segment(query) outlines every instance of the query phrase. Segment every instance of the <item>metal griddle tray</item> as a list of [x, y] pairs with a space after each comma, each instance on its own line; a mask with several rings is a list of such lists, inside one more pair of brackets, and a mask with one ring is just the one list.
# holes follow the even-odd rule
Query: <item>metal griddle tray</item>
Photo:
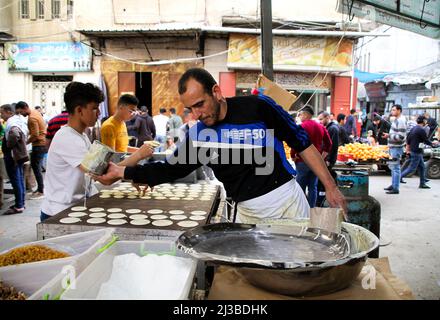
[[332, 265], [347, 258], [350, 253], [349, 239], [343, 234], [339, 234], [315, 228], [286, 225], [265, 225], [218, 223], [193, 228], [180, 236], [177, 241], [177, 247], [196, 258], [220, 264], [227, 264], [237, 266], [261, 268], [290, 269], [307, 267]]

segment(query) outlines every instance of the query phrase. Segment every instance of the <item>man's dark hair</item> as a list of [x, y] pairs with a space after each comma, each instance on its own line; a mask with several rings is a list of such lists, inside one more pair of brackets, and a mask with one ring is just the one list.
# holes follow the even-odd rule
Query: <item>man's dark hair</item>
[[147, 106], [142, 106], [139, 108], [141, 112], [148, 112], [148, 110]]
[[178, 85], [178, 91], [180, 96], [185, 93], [187, 89], [186, 83], [191, 79], [195, 80], [203, 86], [204, 92], [211, 96], [212, 96], [212, 90], [213, 86], [217, 84], [217, 83], [213, 77], [209, 72], [204, 69], [200, 68], [191, 68], [184, 73], [179, 80]]
[[100, 104], [104, 99], [102, 91], [95, 85], [91, 83], [72, 82], [67, 85], [66, 90], [64, 94], [64, 100], [66, 107], [66, 111], [70, 114], [74, 114], [74, 111], [77, 106], [85, 107], [89, 103], [94, 102]]
[[162, 114], [162, 113], [166, 113], [166, 109], [164, 108], [160, 108], [159, 112]]
[[373, 121], [381, 121], [382, 119], [379, 115], [375, 115], [373, 119]]
[[41, 106], [35, 106], [35, 109], [38, 110], [42, 109]]
[[398, 104], [396, 104], [392, 106], [394, 107], [401, 112], [402, 112], [402, 106]]
[[302, 107], [299, 111], [300, 112], [306, 112], [313, 116], [314, 115], [314, 111], [312, 107], [310, 105], [306, 105]]
[[417, 125], [418, 124], [421, 124], [425, 122], [426, 120], [425, 116], [423, 115], [419, 115], [416, 120]]
[[176, 114], [176, 110], [173, 106], [171, 109], [170, 107], [170, 113], [175, 114]]
[[352, 115], [356, 113], [356, 110], [355, 109], [351, 109], [350, 112], [351, 116]]
[[118, 105], [133, 105], [137, 106], [139, 103], [139, 101], [136, 96], [129, 94], [125, 94], [121, 96], [120, 97], [118, 101]]
[[2, 109], [7, 112], [15, 113], [15, 111], [12, 105], [10, 104], [5, 104], [1, 106], [0, 105], [0, 109]]
[[338, 123], [346, 118], [345, 114], [340, 113], [339, 115], [338, 113], [337, 120]]
[[16, 103], [15, 107], [16, 111], [20, 109], [24, 109], [28, 107], [28, 104], [27, 103], [23, 101], [20, 101]]

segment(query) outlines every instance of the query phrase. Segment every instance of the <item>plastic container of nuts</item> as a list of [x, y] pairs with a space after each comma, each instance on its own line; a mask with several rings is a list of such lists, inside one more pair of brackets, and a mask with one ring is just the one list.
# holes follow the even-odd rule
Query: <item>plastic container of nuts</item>
[[[99, 255], [98, 249], [110, 242], [114, 232], [114, 228], [106, 228], [86, 232], [82, 232], [45, 240], [28, 243], [12, 248], [0, 253], [0, 257], [3, 257], [3, 263], [20, 263], [0, 267], [0, 278], [3, 283], [25, 294], [28, 299], [43, 299], [43, 296], [35, 297], [34, 294], [52, 279], [61, 273], [66, 266], [71, 266], [70, 271], [78, 275]], [[51, 249], [57, 252], [69, 255], [63, 258], [57, 258], [53, 251], [49, 254], [36, 250], [40, 246]], [[13, 253], [25, 253], [27, 261], [13, 254]], [[49, 257], [49, 260], [35, 261], [36, 260]], [[25, 262], [34, 260], [34, 262]]]

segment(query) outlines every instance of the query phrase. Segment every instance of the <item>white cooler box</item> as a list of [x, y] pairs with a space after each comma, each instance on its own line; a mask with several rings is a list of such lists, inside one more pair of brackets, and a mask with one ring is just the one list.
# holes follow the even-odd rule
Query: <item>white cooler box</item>
[[197, 260], [193, 258], [181, 251], [177, 251], [173, 241], [157, 240], [147, 240], [143, 241], [118, 241], [105, 251], [86, 268], [76, 280], [74, 289], [70, 287], [60, 296], [62, 300], [96, 300], [102, 284], [108, 281], [111, 277], [113, 265], [113, 261], [116, 256], [132, 253], [143, 256], [149, 253], [153, 254], [164, 253], [169, 253], [178, 257], [188, 258], [192, 260], [191, 267], [188, 278], [185, 280], [185, 284], [182, 293], [178, 299], [181, 300], [186, 300], [191, 296], [197, 264]]
[[[0, 267], [0, 280], [6, 284], [12, 286], [26, 294], [27, 298], [33, 300], [44, 299], [46, 294], [50, 294], [49, 299], [53, 299], [54, 291], [50, 288], [58, 286], [61, 287], [61, 282], [55, 286], [54, 278], [63, 279], [66, 275], [62, 273], [63, 268], [69, 265], [73, 267], [77, 277], [99, 254], [98, 250], [110, 242], [115, 229], [113, 228], [105, 228], [96, 230], [84, 232], [33, 242], [22, 244], [1, 253], [5, 253], [12, 249], [21, 247], [27, 245], [43, 245], [61, 251], [68, 253], [70, 257], [2, 267]], [[54, 290], [59, 292], [58, 289]]]

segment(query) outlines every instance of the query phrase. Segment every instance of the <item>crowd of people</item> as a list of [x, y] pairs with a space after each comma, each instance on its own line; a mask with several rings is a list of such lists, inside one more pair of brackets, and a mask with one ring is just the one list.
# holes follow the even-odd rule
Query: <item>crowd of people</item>
[[129, 94], [123, 94], [118, 101], [116, 111], [111, 117], [102, 120], [102, 125], [100, 131], [100, 139], [102, 143], [108, 146], [117, 152], [124, 153], [130, 153], [134, 152], [143, 145], [145, 141], [155, 140], [160, 144], [157, 148], [157, 152], [163, 152], [173, 147], [177, 137], [177, 132], [183, 124], [183, 120], [176, 112], [176, 108], [170, 108], [168, 117], [166, 108], [160, 108], [158, 115], [151, 117], [146, 106], [138, 106], [139, 102], [136, 96]]
[[2, 121], [1, 130], [1, 141], [2, 157], [3, 163], [0, 163], [1, 167], [1, 188], [0, 201], [3, 206], [3, 182], [6, 177], [3, 168], [4, 167], [14, 191], [15, 201], [5, 213], [6, 214], [22, 213], [25, 208], [26, 187], [25, 166], [29, 161], [34, 175], [37, 182], [37, 189], [33, 191], [30, 197], [32, 199], [39, 199], [44, 195], [43, 168], [43, 162], [45, 155], [45, 145], [46, 123], [41, 112], [36, 109], [31, 109], [25, 101], [19, 101], [18, 103], [1, 105], [0, 109], [0, 113]]
[[[151, 117], [146, 106], [139, 106], [139, 101], [134, 95], [125, 94], [120, 97], [114, 115], [100, 121], [100, 131], [96, 138], [117, 152], [130, 153], [130, 157], [117, 164], [111, 163], [106, 174], [99, 177], [86, 175], [80, 163], [94, 140], [87, 133], [90, 127], [95, 127], [100, 116], [99, 105], [104, 99], [101, 89], [90, 83], [70, 82], [64, 95], [65, 111], [46, 122], [38, 108], [31, 109], [25, 102], [0, 107], [1, 117], [4, 121], [2, 147], [7, 174], [14, 190], [15, 202], [5, 214], [22, 213], [25, 209], [25, 192], [23, 166], [29, 159], [37, 182], [34, 198], [44, 196], [41, 212], [41, 221], [96, 193], [92, 178], [104, 184], [110, 184], [123, 178], [152, 187], [158, 184], [176, 180], [199, 168], [204, 168], [222, 182], [228, 195], [236, 203], [234, 215], [238, 221], [252, 223], [264, 219], [308, 217], [310, 208], [323, 205], [323, 197], [319, 196], [324, 191], [329, 205], [346, 209], [345, 199], [337, 188], [336, 175], [333, 169], [337, 161], [338, 147], [356, 141], [372, 144], [388, 145], [392, 159], [389, 163], [392, 175], [392, 185], [385, 190], [390, 194], [399, 194], [399, 185], [410, 170], [420, 169], [420, 188], [427, 188], [420, 143], [431, 145], [430, 135], [435, 132], [437, 123], [425, 115], [419, 116], [410, 131], [400, 105], [394, 105], [388, 118], [374, 113], [369, 115], [358, 133], [356, 109], [346, 115], [322, 111], [316, 115], [312, 107], [306, 105], [299, 110], [297, 122], [272, 99], [261, 94], [242, 97], [224, 98], [218, 85], [211, 75], [204, 69], [194, 68], [187, 71], [179, 81], [179, 97], [184, 106], [183, 118], [176, 114], [176, 109], [161, 108], [159, 114]], [[154, 151], [163, 152], [170, 149], [174, 159], [137, 165], [140, 160], [150, 157]], [[254, 156], [260, 148], [273, 152], [271, 159], [262, 164]], [[404, 152], [410, 153], [411, 167], [400, 172], [400, 161]], [[291, 158], [295, 163], [294, 168], [288, 163], [282, 145], [285, 141], [291, 148]], [[219, 150], [224, 148], [237, 151], [242, 162], [234, 163], [230, 155]], [[42, 174], [42, 162], [48, 152], [45, 178]], [[160, 144], [155, 151], [153, 146], [143, 142], [156, 140]], [[199, 155], [204, 150], [208, 157], [191, 159], [191, 154]], [[214, 146], [219, 151], [211, 151]]]
[[[386, 194], [399, 194], [400, 183], [407, 183], [402, 179], [418, 169], [420, 179], [419, 188], [428, 189], [423, 154], [424, 145], [432, 146], [439, 143], [432, 141], [437, 131], [437, 141], [440, 130], [436, 121], [427, 113], [413, 117], [408, 121], [402, 113], [402, 107], [397, 104], [392, 107], [389, 117], [382, 116], [374, 112], [364, 117], [360, 130], [357, 130], [356, 123], [357, 112], [353, 108], [348, 115], [338, 114], [335, 121], [333, 113], [321, 111], [315, 121], [311, 120], [314, 115], [312, 107], [306, 105], [298, 112], [298, 120], [309, 135], [312, 142], [321, 154], [333, 176], [337, 176], [332, 170], [337, 158], [338, 147], [352, 142], [362, 142], [373, 146], [380, 145], [388, 145], [391, 158], [388, 164], [391, 171], [392, 179], [391, 185], [385, 188]], [[295, 162], [298, 172], [297, 180], [307, 195], [310, 206], [321, 205], [323, 200], [316, 195], [322, 190], [315, 176], [311, 174], [307, 167], [292, 149], [291, 156]], [[402, 173], [401, 169], [402, 159], [404, 154], [410, 159], [410, 164]]]
[[[6, 215], [21, 213], [25, 211], [26, 191], [30, 191], [28, 199], [33, 200], [45, 198], [42, 213], [43, 220], [58, 210], [60, 206], [47, 204], [51, 201], [56, 203], [56, 198], [68, 198], [69, 202], [81, 198], [81, 193], [76, 193], [80, 188], [74, 184], [74, 191], [69, 187], [60, 189], [56, 181], [66, 174], [76, 175], [68, 169], [76, 167], [68, 164], [83, 157], [90, 144], [96, 139], [109, 146], [117, 152], [132, 153], [138, 150], [147, 141], [154, 140], [159, 141], [156, 132], [156, 127], [164, 137], [158, 151], [170, 149], [174, 150], [175, 144], [176, 129], [183, 125], [183, 121], [176, 113], [175, 107], [170, 109], [170, 117], [166, 116], [166, 110], [161, 108], [161, 115], [166, 119], [165, 123], [157, 116], [151, 117], [146, 106], [138, 107], [138, 100], [135, 96], [126, 94], [120, 97], [115, 114], [109, 118], [98, 121], [98, 116], [94, 121], [90, 120], [83, 130], [76, 130], [83, 141], [75, 144], [75, 132], [64, 127], [69, 127], [69, 121], [75, 121], [74, 115], [67, 109], [67, 104], [83, 102], [84, 97], [69, 97], [70, 90], [66, 90], [65, 100], [66, 110], [50, 119], [46, 117], [45, 110], [39, 106], [32, 108], [23, 100], [17, 103], [1, 105], [0, 110], [2, 122], [0, 128], [0, 141], [2, 153], [0, 160], [0, 209], [3, 205], [3, 192], [4, 182], [9, 180], [13, 190], [15, 201], [5, 212]], [[85, 86], [73, 81], [68, 88], [77, 95], [87, 95], [87, 91], [92, 84]], [[98, 92], [94, 88], [96, 97], [91, 95], [89, 103], [95, 101], [99, 104]], [[87, 108], [80, 108], [82, 119], [86, 117]], [[53, 177], [53, 167], [64, 168]], [[55, 136], [65, 137], [61, 142], [55, 143]], [[55, 150], [49, 162], [48, 152], [51, 148]], [[36, 189], [32, 190], [30, 181], [36, 180]], [[43, 174], [48, 166], [52, 167], [43, 178]], [[32, 168], [32, 172], [26, 172], [26, 166]], [[68, 146], [74, 146], [76, 150], [71, 150]], [[58, 190], [63, 190], [63, 194], [59, 194]], [[82, 91], [75, 89], [82, 86]], [[64, 164], [61, 158], [66, 160]]]

